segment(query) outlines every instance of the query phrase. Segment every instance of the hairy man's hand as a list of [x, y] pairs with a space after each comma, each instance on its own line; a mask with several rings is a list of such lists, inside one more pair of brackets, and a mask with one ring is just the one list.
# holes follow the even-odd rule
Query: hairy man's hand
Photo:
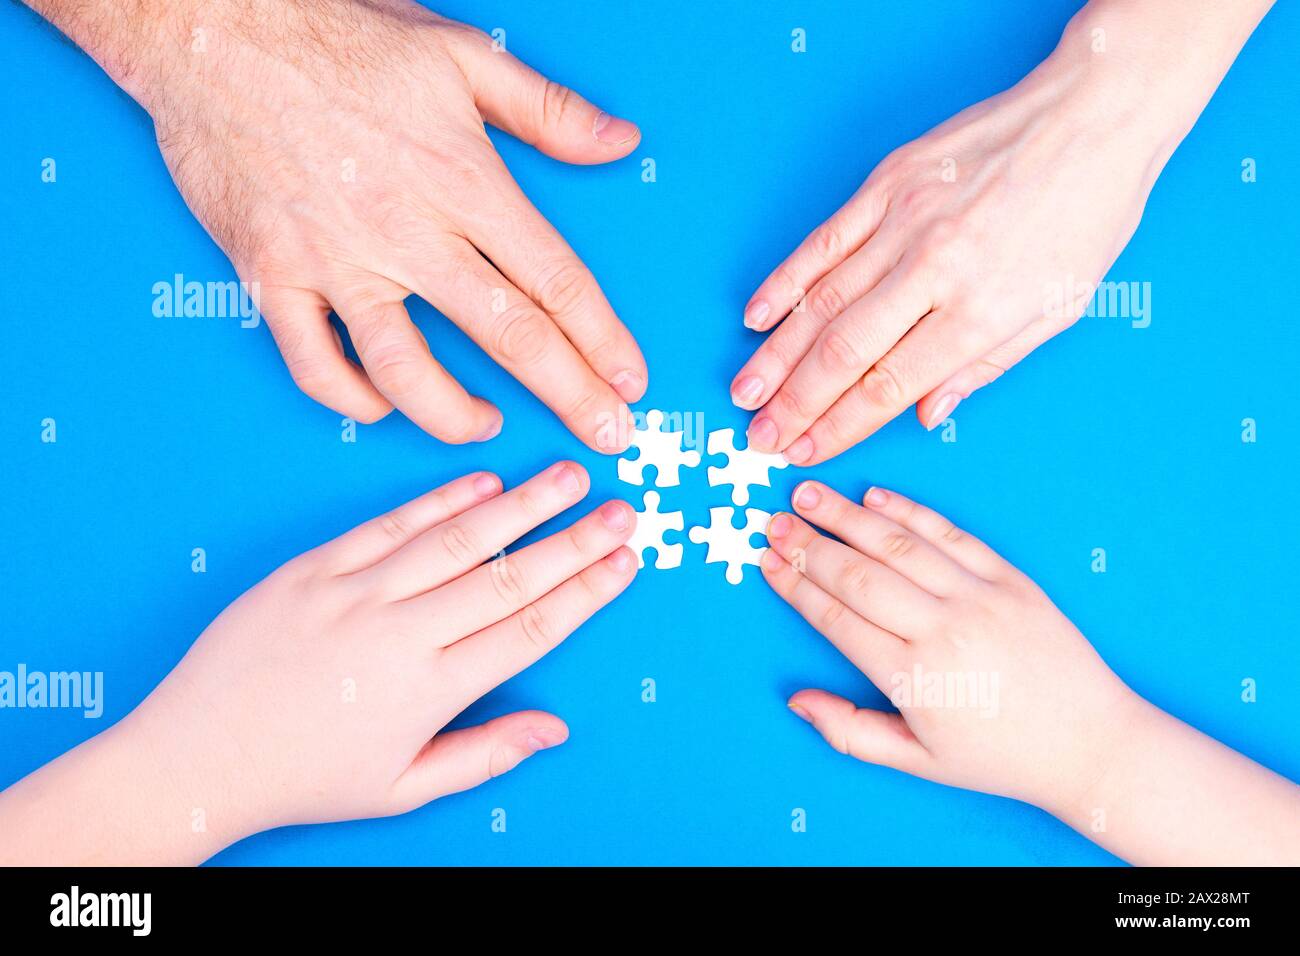
[[[648, 375], [640, 351], [583, 263], [516, 185], [485, 132], [485, 121], [568, 163], [595, 164], [622, 158], [638, 145], [639, 130], [531, 70], [479, 31], [402, 0], [218, 0], [206, 3], [112, 0], [113, 19], [95, 24], [57, 0], [38, 0], [33, 4], [86, 48], [151, 113], [166, 163], [192, 211], [229, 256], [243, 280], [259, 286], [259, 305], [296, 383], [314, 399], [361, 422], [375, 421], [396, 406], [423, 429], [448, 442], [487, 440], [501, 429], [501, 411], [466, 389], [435, 359], [402, 303], [413, 293], [439, 309], [556, 412], [580, 439], [605, 453], [623, 450], [628, 403], [644, 394]], [[328, 318], [332, 309], [347, 328], [362, 364], [349, 362]]]

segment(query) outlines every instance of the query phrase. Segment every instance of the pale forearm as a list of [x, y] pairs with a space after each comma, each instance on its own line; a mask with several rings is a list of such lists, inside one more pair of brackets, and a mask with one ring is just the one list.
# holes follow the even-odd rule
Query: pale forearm
[[70, 751], [0, 793], [0, 865], [71, 865], [75, 866], [196, 865], [246, 833], [226, 809], [230, 804], [209, 767], [213, 748], [180, 724], [161, 734], [161, 723], [146, 716], [133, 716]]
[[1087, 83], [1105, 109], [1112, 110], [1121, 122], [1130, 117], [1155, 139], [1165, 159], [1189, 131], [1255, 28], [1275, 2], [1268, 0], [1091, 0], [1071, 21], [1050, 61], [1068, 61], [1087, 73]]
[[1085, 794], [1069, 805], [1049, 810], [1086, 836], [1128, 861], [1140, 865], [1300, 865], [1300, 787], [1147, 703], [1134, 723], [1125, 728], [1120, 748]]

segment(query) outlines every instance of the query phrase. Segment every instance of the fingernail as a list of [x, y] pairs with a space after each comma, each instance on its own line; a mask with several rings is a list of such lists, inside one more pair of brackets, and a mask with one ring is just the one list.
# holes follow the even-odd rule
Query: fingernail
[[782, 453], [786, 460], [792, 464], [799, 465], [811, 458], [814, 450], [814, 443], [810, 437], [804, 435], [797, 439]]
[[748, 431], [749, 445], [757, 450], [764, 451], [770, 450], [776, 443], [778, 439], [778, 431], [773, 421], [764, 415], [751, 422]]
[[485, 442], [495, 437], [501, 432], [503, 424], [503, 418], [499, 416], [493, 425], [487, 428], [473, 439], [474, 442]]
[[473, 485], [476, 494], [481, 497], [488, 497], [497, 493], [501, 487], [499, 479], [495, 475], [485, 474], [481, 474], [475, 478]]
[[533, 753], [556, 746], [566, 740], [568, 736], [560, 734], [549, 728], [538, 728], [530, 732], [525, 739], [525, 744]]
[[883, 490], [876, 487], [871, 487], [865, 495], [864, 501], [868, 506], [879, 508], [884, 506], [888, 500], [888, 494]]
[[611, 501], [600, 507], [599, 512], [602, 521], [611, 531], [625, 531], [629, 524], [627, 509], [621, 502]]
[[602, 110], [594, 120], [592, 130], [595, 139], [607, 145], [618, 145], [628, 142], [636, 136], [637, 132], [636, 125], [624, 119], [614, 116]]
[[736, 384], [732, 392], [734, 404], [742, 408], [749, 408], [757, 403], [763, 391], [763, 379], [751, 375], [746, 377]]
[[950, 393], [942, 396], [931, 415], [927, 430], [932, 430], [951, 414], [962, 398], [956, 394]]
[[612, 567], [617, 571], [621, 573], [626, 573], [635, 563], [631, 552], [627, 547], [623, 547], [608, 556], [607, 560]]
[[575, 494], [581, 489], [581, 477], [573, 465], [566, 462], [556, 466], [554, 480], [557, 486], [567, 494]]
[[758, 300], [750, 304], [744, 315], [744, 325], [748, 328], [755, 330], [761, 329], [771, 310], [769, 304], [762, 300]]
[[610, 384], [625, 402], [635, 402], [641, 398], [645, 390], [645, 380], [637, 373], [630, 370], [622, 370], [611, 379]]
[[770, 539], [779, 539], [789, 534], [793, 527], [793, 521], [791, 517], [784, 513], [779, 513], [770, 520], [766, 535]]
[[798, 704], [796, 703], [789, 703], [787, 706], [793, 713], [806, 722], [812, 723], [812, 718], [808, 711]]
[[794, 502], [797, 507], [807, 510], [813, 509], [821, 502], [821, 494], [813, 482], [809, 481], [799, 486], [795, 491]]
[[768, 571], [773, 572], [779, 569], [782, 560], [778, 554], [771, 548], [766, 548], [763, 551], [760, 561], [761, 567]]

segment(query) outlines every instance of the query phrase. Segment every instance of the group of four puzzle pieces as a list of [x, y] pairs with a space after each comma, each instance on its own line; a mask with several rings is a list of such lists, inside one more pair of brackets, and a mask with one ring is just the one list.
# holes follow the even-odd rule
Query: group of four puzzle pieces
[[[659, 410], [646, 412], [646, 428], [636, 430], [631, 446], [641, 451], [636, 459], [620, 458], [617, 463], [618, 479], [631, 484], [644, 485], [646, 466], [656, 467], [655, 486], [674, 487], [680, 484], [680, 468], [696, 468], [702, 460], [699, 451], [683, 449], [684, 432], [661, 430], [666, 416]], [[753, 534], [765, 532], [771, 514], [760, 509], [746, 508], [744, 528], [733, 527], [733, 507], [710, 507], [710, 526], [692, 526], [688, 536], [693, 543], [709, 545], [705, 563], [720, 562], [727, 564], [726, 579], [731, 584], [741, 583], [744, 564], [757, 565], [762, 552], [750, 544]], [[707, 471], [709, 486], [732, 485], [732, 501], [741, 507], [748, 503], [751, 485], [769, 486], [769, 470], [788, 466], [783, 456], [734, 447], [734, 429], [727, 428], [709, 433], [706, 445], [708, 455], [726, 454], [728, 461], [725, 467], [710, 466]], [[682, 563], [683, 544], [664, 542], [665, 531], [684, 531], [684, 516], [682, 511], [660, 512], [660, 493], [648, 490], [644, 495], [644, 511], [638, 512], [636, 529], [627, 545], [637, 554], [639, 568], [644, 566], [643, 550], [654, 547], [656, 569], [676, 568]]]

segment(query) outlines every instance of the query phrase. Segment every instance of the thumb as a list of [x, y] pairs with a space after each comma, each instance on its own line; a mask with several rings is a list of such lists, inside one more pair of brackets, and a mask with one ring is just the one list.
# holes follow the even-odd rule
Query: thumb
[[575, 164], [598, 164], [620, 159], [635, 149], [641, 139], [637, 125], [601, 110], [570, 89], [552, 81], [527, 66], [486, 35], [476, 32], [459, 34], [452, 51], [469, 82], [479, 109], [486, 121], [558, 160]]
[[394, 800], [401, 808], [411, 809], [447, 795], [470, 789], [507, 772], [538, 751], [559, 745], [568, 739], [568, 728], [558, 717], [541, 711], [523, 711], [497, 718], [478, 726], [437, 734], [422, 750], [394, 785]]
[[989, 351], [985, 356], [965, 366], [924, 396], [916, 405], [916, 414], [922, 425], [931, 430], [944, 421], [961, 401], [977, 390], [995, 381], [1005, 372], [1062, 329], [1059, 325], [1041, 319], [1033, 322], [1013, 338]]
[[787, 704], [794, 713], [814, 726], [834, 749], [864, 762], [886, 766], [919, 776], [928, 776], [926, 770], [933, 759], [899, 714], [859, 708], [850, 701], [822, 690], [803, 690], [791, 697]]

